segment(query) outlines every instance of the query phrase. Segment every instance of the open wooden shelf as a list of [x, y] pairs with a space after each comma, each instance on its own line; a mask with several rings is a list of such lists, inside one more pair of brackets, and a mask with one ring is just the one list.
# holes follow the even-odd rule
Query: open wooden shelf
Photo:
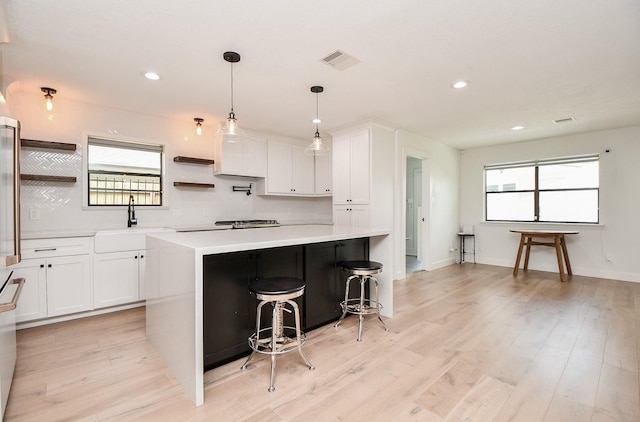
[[213, 188], [216, 186], [213, 184], [206, 183], [186, 182], [173, 182], [173, 185], [177, 187], [185, 187], [206, 188]]
[[35, 181], [54, 182], [75, 183], [78, 179], [74, 176], [64, 176], [44, 175], [24, 174], [20, 175], [21, 180], [28, 181]]
[[187, 163], [196, 164], [209, 165], [213, 165], [215, 160], [211, 159], [207, 159], [191, 157], [183, 156], [175, 156], [173, 159], [174, 162]]
[[21, 147], [30, 147], [39, 148], [60, 150], [67, 151], [76, 151], [77, 145], [75, 144], [59, 142], [47, 141], [36, 140], [26, 139], [21, 139]]

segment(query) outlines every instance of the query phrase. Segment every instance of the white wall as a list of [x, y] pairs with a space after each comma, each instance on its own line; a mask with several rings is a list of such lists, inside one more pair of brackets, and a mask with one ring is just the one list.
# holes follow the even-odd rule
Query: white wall
[[[465, 150], [461, 157], [461, 224], [474, 224], [476, 238], [477, 262], [505, 266], [514, 266], [520, 236], [509, 232], [510, 228], [539, 228], [574, 229], [580, 231], [578, 235], [567, 237], [567, 246], [574, 274], [631, 281], [640, 281], [640, 261], [638, 257], [640, 229], [640, 195], [638, 169], [640, 154], [640, 127], [630, 127], [540, 140]], [[506, 223], [483, 223], [484, 198], [483, 193], [483, 166], [487, 164], [578, 155], [600, 152], [600, 225], [546, 225]], [[535, 248], [531, 250], [529, 268], [557, 272], [557, 262], [553, 248]], [[613, 257], [611, 261], [607, 261], [607, 256]]]
[[[45, 230], [95, 229], [124, 228], [127, 221], [126, 207], [104, 210], [83, 208], [83, 177], [82, 162], [85, 155], [87, 134], [151, 142], [165, 145], [166, 159], [165, 193], [168, 206], [158, 209], [137, 208], [138, 227], [211, 224], [214, 220], [249, 218], [273, 218], [283, 221], [331, 221], [331, 198], [293, 198], [248, 196], [241, 192], [232, 192], [232, 185], [244, 185], [256, 179], [227, 176], [214, 176], [212, 167], [173, 163], [173, 156], [180, 155], [213, 158], [213, 135], [218, 125], [205, 122], [202, 136], [196, 136], [193, 121], [182, 121], [88, 104], [65, 101], [64, 95], [57, 95], [54, 100], [55, 106], [51, 116], [45, 111], [41, 95], [12, 94], [9, 88], [7, 103], [10, 116], [20, 120], [22, 127], [22, 138], [74, 143], [79, 146], [76, 154], [54, 153], [46, 165], [54, 167], [47, 174], [58, 172], [79, 177], [76, 184], [41, 182], [22, 182], [22, 231]], [[174, 188], [173, 180], [215, 183], [215, 189]], [[29, 167], [42, 166], [41, 157], [32, 156], [33, 152], [23, 148], [23, 165]]]
[[[406, 166], [406, 155], [413, 156], [428, 160], [428, 182], [422, 191], [428, 193], [422, 197], [426, 207], [423, 211], [428, 224], [423, 267], [428, 270], [434, 269], [452, 264], [454, 260], [454, 254], [449, 251], [451, 245], [457, 245], [457, 233], [459, 229], [459, 214], [460, 204], [459, 197], [460, 155], [457, 149], [399, 128], [396, 132], [396, 184], [397, 188], [394, 192], [394, 202], [395, 208], [394, 229], [395, 233], [405, 233], [406, 211], [404, 199]], [[394, 257], [395, 267], [397, 271], [396, 278], [404, 278], [406, 274], [405, 240], [403, 236], [396, 236], [394, 250]]]

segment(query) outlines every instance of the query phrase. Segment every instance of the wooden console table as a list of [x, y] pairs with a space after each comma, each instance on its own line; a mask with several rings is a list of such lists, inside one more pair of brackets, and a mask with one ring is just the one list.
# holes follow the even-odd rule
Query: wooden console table
[[[523, 248], [526, 244], [526, 251], [524, 265], [524, 270], [527, 272], [531, 246], [546, 246], [555, 247], [557, 258], [560, 277], [561, 281], [566, 281], [564, 267], [566, 264], [566, 271], [568, 275], [572, 275], [570, 263], [564, 235], [578, 234], [578, 231], [560, 231], [538, 230], [509, 230], [512, 232], [521, 234], [521, 237], [516, 260], [514, 267], [513, 275], [517, 276], [518, 271]], [[534, 238], [552, 239], [552, 241], [533, 241]], [[564, 256], [564, 265], [563, 263]]]

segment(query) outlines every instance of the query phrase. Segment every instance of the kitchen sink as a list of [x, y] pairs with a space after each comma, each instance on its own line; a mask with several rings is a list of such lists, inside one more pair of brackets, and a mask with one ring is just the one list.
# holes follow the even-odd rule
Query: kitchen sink
[[173, 229], [163, 228], [141, 228], [136, 227], [132, 228], [107, 230], [100, 230], [96, 232], [94, 243], [94, 249], [96, 253], [103, 253], [123, 251], [134, 250], [141, 250], [146, 248], [146, 235], [150, 234], [175, 231]]

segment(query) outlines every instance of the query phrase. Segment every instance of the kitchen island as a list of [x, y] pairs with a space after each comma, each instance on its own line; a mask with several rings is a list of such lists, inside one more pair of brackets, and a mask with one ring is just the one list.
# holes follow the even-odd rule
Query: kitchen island
[[392, 243], [387, 229], [365, 228], [346, 226], [318, 225], [298, 225], [268, 228], [157, 234], [147, 236], [147, 272], [145, 280], [147, 302], [146, 311], [147, 337], [172, 373], [181, 384], [196, 406], [204, 403], [204, 387], [203, 382], [205, 366], [204, 347], [204, 285], [205, 271], [203, 263], [213, 256], [236, 252], [268, 250], [303, 245], [310, 245], [354, 239], [368, 238], [370, 259], [382, 262], [385, 266], [385, 271], [379, 275], [380, 289], [380, 301], [384, 306], [382, 314], [390, 318], [393, 314], [392, 267]]

